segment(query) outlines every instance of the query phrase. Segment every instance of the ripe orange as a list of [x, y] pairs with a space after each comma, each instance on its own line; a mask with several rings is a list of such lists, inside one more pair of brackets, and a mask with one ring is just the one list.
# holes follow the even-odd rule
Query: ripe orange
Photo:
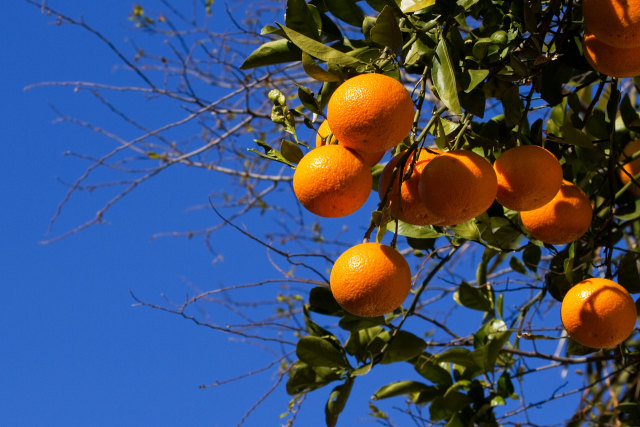
[[[358, 153], [364, 162], [368, 167], [372, 167], [375, 165], [384, 157], [385, 151], [379, 152], [364, 152], [352, 150]], [[316, 135], [316, 148], [326, 144], [326, 139], [328, 135], [332, 133], [328, 125], [328, 121], [324, 121], [319, 127], [318, 131]], [[334, 135], [331, 136], [329, 144], [333, 144], [338, 142]]]
[[357, 154], [341, 145], [325, 145], [311, 151], [302, 158], [296, 168], [293, 179], [293, 188], [297, 198], [305, 208], [317, 215], [325, 217], [340, 217], [348, 215], [359, 209], [366, 201], [371, 191], [373, 181], [371, 171]]
[[411, 273], [409, 265], [403, 256], [392, 247], [371, 242], [356, 245], [348, 249], [340, 255], [333, 266], [330, 277], [330, 287], [335, 300], [347, 311], [360, 317], [371, 317], [380, 316], [392, 311], [401, 306], [411, 289]]
[[593, 348], [608, 348], [615, 347], [629, 337], [633, 331], [637, 317], [637, 310], [634, 302], [628, 291], [617, 283], [607, 279], [599, 278], [589, 278], [575, 285], [568, 291], [563, 300], [561, 307], [561, 316], [562, 322], [569, 335], [576, 341], [585, 346]]
[[582, 10], [586, 29], [591, 33], [597, 36], [599, 40], [608, 45], [624, 48], [640, 47], [640, 0], [582, 0]]
[[[437, 225], [442, 220], [428, 211], [424, 206], [420, 198], [418, 188], [422, 171], [429, 161], [436, 157], [440, 151], [436, 149], [434, 153], [422, 148], [417, 160], [413, 167], [411, 175], [400, 185], [400, 181], [405, 173], [409, 170], [414, 155], [411, 155], [407, 158], [403, 170], [397, 170], [394, 177], [394, 169], [400, 160], [406, 152], [406, 150], [392, 158], [383, 170], [379, 178], [378, 191], [381, 201], [386, 195], [390, 211], [393, 216], [405, 222], [415, 225]], [[393, 185], [389, 191], [389, 186], [393, 178]]]
[[496, 200], [506, 208], [518, 211], [535, 209], [551, 201], [558, 191], [562, 182], [562, 168], [559, 162], [553, 154], [544, 148], [536, 145], [523, 145], [506, 150], [494, 163], [493, 166], [497, 176], [498, 186]]
[[525, 228], [533, 237], [545, 243], [554, 244], [568, 244], [578, 239], [589, 229], [592, 218], [592, 209], [590, 200], [583, 190], [571, 182], [563, 180], [559, 191], [550, 202], [537, 209], [520, 212], [520, 217]]
[[425, 208], [436, 217], [443, 219], [438, 225], [452, 225], [461, 223], [476, 217], [488, 209], [494, 201], [497, 191], [497, 179], [492, 165], [485, 159], [472, 151], [464, 150], [455, 150], [435, 156], [423, 169], [419, 183], [419, 194]]
[[[635, 159], [628, 162], [626, 161], [637, 152], [640, 151], [640, 139], [636, 139], [628, 143], [625, 147], [620, 157], [620, 162], [626, 162], [619, 171], [619, 177], [623, 185], [631, 181], [631, 177], [633, 177], [640, 173], [640, 158]], [[636, 195], [640, 196], [640, 187], [636, 182], [630, 186], [630, 190]]]
[[625, 48], [617, 46], [613, 46], [603, 43], [600, 38], [585, 32], [585, 36], [583, 40], [583, 49], [585, 58], [594, 69], [608, 76], [621, 78], [626, 77], [632, 77], [640, 75], [640, 47]]
[[327, 120], [332, 131], [341, 144], [360, 152], [378, 152], [385, 151], [395, 146], [408, 136], [413, 124], [414, 114], [414, 105], [409, 93], [401, 83], [393, 78], [382, 74], [371, 73], [356, 76], [345, 81], [335, 90], [328, 103]]

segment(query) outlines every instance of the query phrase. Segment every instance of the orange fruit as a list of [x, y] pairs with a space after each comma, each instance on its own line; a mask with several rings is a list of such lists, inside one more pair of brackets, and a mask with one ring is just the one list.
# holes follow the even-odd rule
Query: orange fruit
[[578, 239], [589, 229], [592, 218], [592, 209], [590, 200], [583, 190], [571, 182], [563, 180], [560, 189], [551, 201], [539, 208], [520, 212], [520, 218], [525, 229], [535, 238], [545, 243], [554, 244], [568, 244]]
[[498, 186], [496, 199], [500, 204], [509, 209], [518, 211], [535, 209], [551, 201], [558, 191], [562, 182], [562, 168], [559, 162], [553, 154], [544, 148], [536, 145], [524, 145], [508, 149], [500, 155], [493, 165], [497, 178]]
[[382, 74], [371, 73], [356, 76], [347, 80], [336, 89], [328, 102], [327, 119], [329, 126], [340, 143], [359, 152], [379, 152], [386, 151], [395, 146], [408, 136], [412, 128], [414, 116], [414, 105], [409, 93], [401, 83], [393, 78]]
[[[385, 151], [379, 152], [364, 152], [352, 150], [358, 153], [364, 162], [368, 167], [372, 167], [375, 165], [384, 157]], [[329, 122], [325, 120], [319, 127], [318, 131], [316, 135], [316, 147], [318, 147], [326, 144], [326, 139], [328, 135], [332, 133], [329, 127], [328, 123]], [[331, 136], [329, 144], [333, 144], [338, 142], [334, 135]]]
[[[631, 158], [636, 152], [640, 151], [640, 139], [636, 139], [628, 143], [625, 147], [620, 157], [620, 162], [626, 162], [619, 171], [619, 177], [623, 185], [631, 181], [631, 177], [633, 177], [640, 173], [640, 158], [629, 161], [627, 159]], [[640, 187], [636, 182], [630, 186], [630, 190], [636, 195], [640, 196]]]
[[335, 300], [347, 311], [360, 317], [376, 317], [392, 311], [401, 306], [411, 290], [411, 273], [409, 265], [403, 256], [393, 248], [382, 244], [370, 242], [356, 245], [348, 249], [340, 255], [334, 264], [330, 276], [330, 287]]
[[604, 43], [599, 37], [585, 32], [585, 36], [583, 40], [583, 49], [585, 58], [594, 69], [608, 76], [621, 78], [626, 77], [632, 77], [640, 75], [640, 47], [625, 48], [617, 46], [611, 46]]
[[[419, 184], [422, 171], [429, 161], [436, 157], [440, 151], [431, 152], [423, 148], [421, 149], [410, 176], [400, 185], [400, 181], [410, 168], [413, 157], [413, 152], [406, 160], [403, 170], [397, 170], [394, 177], [394, 169], [406, 152], [406, 150], [392, 158], [383, 170], [379, 178], [378, 191], [381, 201], [386, 197], [391, 214], [398, 219], [410, 224], [417, 225], [436, 225], [442, 220], [435, 216], [424, 207], [419, 195]], [[389, 186], [393, 178], [393, 185], [389, 191]]]
[[569, 335], [576, 341], [585, 346], [593, 348], [609, 348], [617, 346], [629, 337], [634, 329], [637, 317], [637, 310], [634, 302], [628, 291], [617, 283], [607, 279], [599, 278], [589, 278], [575, 285], [568, 291], [563, 300], [561, 307], [561, 316], [562, 322]]
[[585, 27], [591, 33], [597, 36], [599, 40], [608, 45], [623, 48], [640, 47], [640, 0], [582, 0], [582, 9]]
[[371, 191], [373, 181], [371, 171], [357, 154], [341, 145], [325, 145], [308, 152], [300, 161], [296, 168], [293, 179], [293, 188], [296, 196], [303, 206], [314, 214], [325, 217], [340, 217], [348, 215], [359, 209], [366, 201]]
[[436, 217], [442, 219], [438, 225], [452, 225], [461, 223], [476, 217], [488, 209], [494, 201], [497, 191], [497, 179], [492, 165], [480, 155], [468, 150], [455, 150], [438, 155], [426, 164], [421, 173], [419, 184], [419, 194], [424, 207]]

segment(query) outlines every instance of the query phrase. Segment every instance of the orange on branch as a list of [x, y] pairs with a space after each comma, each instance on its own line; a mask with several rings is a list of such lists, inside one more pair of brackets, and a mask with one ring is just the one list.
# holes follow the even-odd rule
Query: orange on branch
[[558, 191], [562, 182], [562, 168], [559, 162], [553, 154], [544, 148], [536, 145], [521, 145], [507, 150], [499, 156], [493, 165], [498, 180], [497, 201], [506, 208], [518, 211], [535, 209], [551, 201]]
[[411, 273], [409, 265], [403, 256], [393, 248], [382, 244], [370, 242], [356, 245], [348, 249], [340, 255], [333, 266], [330, 277], [330, 285], [332, 294], [339, 305], [352, 314], [363, 317], [374, 317], [383, 315], [400, 307], [410, 292], [411, 286]]
[[640, 47], [640, 0], [582, 0], [582, 10], [585, 26], [587, 31], [595, 35], [602, 43], [619, 48], [625, 48]]
[[[404, 168], [393, 171], [406, 153], [406, 150], [392, 158], [383, 170], [379, 178], [378, 191], [381, 201], [386, 197], [391, 215], [407, 223], [415, 225], [437, 225], [442, 220], [426, 209], [420, 198], [419, 191], [420, 176], [424, 168], [441, 151], [436, 149], [431, 152], [423, 148], [420, 152], [412, 169], [411, 175], [400, 184], [400, 181], [409, 170], [413, 159], [413, 154], [406, 159]], [[392, 184], [391, 189], [388, 188]]]
[[364, 163], [359, 155], [341, 145], [325, 145], [311, 151], [304, 156], [296, 167], [293, 179], [293, 188], [296, 196], [303, 206], [314, 214], [325, 217], [343, 217], [356, 211], [365, 203], [372, 189], [373, 178], [370, 170]]
[[607, 45], [594, 35], [585, 32], [583, 43], [583, 49], [585, 58], [593, 68], [603, 74], [613, 77], [623, 78], [640, 75], [640, 47], [625, 48], [617, 46]]
[[393, 78], [382, 74], [371, 73], [356, 76], [347, 80], [336, 89], [329, 100], [327, 112], [327, 120], [333, 133], [341, 144], [360, 152], [383, 152], [395, 146], [408, 136], [412, 128], [414, 116], [414, 105], [409, 93], [401, 83]]
[[571, 182], [563, 180], [560, 189], [551, 201], [539, 208], [520, 212], [520, 218], [525, 229], [535, 238], [545, 243], [552, 244], [566, 244], [577, 240], [589, 229], [592, 218], [592, 208], [590, 200], [583, 190]]
[[419, 184], [419, 193], [424, 207], [436, 217], [442, 219], [438, 225], [455, 225], [472, 219], [484, 212], [489, 208], [495, 199], [497, 191], [497, 180], [495, 172], [491, 164], [481, 156], [471, 151], [465, 150], [456, 150], [438, 155], [423, 168]]
[[585, 346], [593, 348], [609, 348], [617, 346], [630, 336], [635, 326], [637, 317], [637, 310], [634, 302], [628, 291], [617, 283], [607, 279], [599, 278], [589, 278], [575, 285], [568, 291], [563, 300], [561, 308], [561, 316], [562, 322], [569, 335], [576, 341]]
[[[361, 157], [364, 162], [368, 167], [372, 167], [378, 163], [384, 157], [385, 151], [377, 152], [362, 152], [357, 150], [353, 150]], [[320, 126], [316, 135], [316, 148], [327, 144], [326, 138], [332, 133], [329, 127], [328, 123], [329, 122], [325, 120]], [[329, 144], [340, 143], [333, 134], [330, 140]]]

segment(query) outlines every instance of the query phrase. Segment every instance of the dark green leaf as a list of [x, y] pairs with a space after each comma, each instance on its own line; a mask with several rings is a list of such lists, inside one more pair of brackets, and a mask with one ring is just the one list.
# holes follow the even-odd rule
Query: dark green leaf
[[331, 47], [327, 46], [296, 31], [286, 27], [280, 26], [291, 42], [303, 51], [316, 58], [339, 65], [347, 66], [362, 63], [358, 59], [344, 53]]
[[361, 27], [364, 18], [364, 14], [360, 8], [357, 5], [355, 1], [333, 0], [324, 0], [324, 3], [330, 12], [339, 19], [347, 23], [356, 27]]
[[302, 52], [302, 65], [305, 73], [316, 80], [326, 82], [337, 82], [341, 80], [341, 77], [329, 71], [324, 69], [314, 61], [313, 57], [305, 52]]
[[441, 38], [436, 48], [436, 55], [434, 55], [432, 62], [431, 75], [439, 97], [451, 112], [458, 114], [462, 112], [459, 100], [456, 79], [450, 55], [446, 43], [446, 39]]
[[478, 70], [467, 70], [466, 74], [468, 75], [468, 82], [465, 86], [465, 92], [469, 93], [488, 76], [490, 70], [483, 69]]
[[353, 386], [354, 381], [352, 378], [348, 378], [345, 383], [334, 388], [331, 393], [325, 407], [325, 419], [327, 427], [334, 427], [337, 423], [339, 414], [343, 411]]
[[267, 159], [277, 161], [285, 164], [289, 166], [293, 166], [294, 165], [284, 157], [281, 152], [277, 150], [272, 148], [268, 145], [262, 141], [258, 140], [253, 140], [263, 149], [263, 153], [255, 149], [248, 149], [248, 151], [258, 154], [258, 155]]
[[628, 252], [621, 257], [618, 268], [618, 280], [619, 284], [626, 288], [631, 293], [636, 293], [640, 292], [640, 278], [638, 270], [638, 254], [632, 252]]
[[373, 41], [383, 46], [387, 47], [397, 54], [399, 53], [403, 45], [403, 37], [393, 12], [390, 7], [386, 6], [379, 15], [374, 26], [372, 28], [370, 32], [370, 36]]
[[289, 377], [286, 386], [287, 393], [290, 395], [295, 395], [306, 390], [312, 390], [321, 387], [331, 380], [324, 380], [318, 377], [314, 369], [305, 363], [300, 361], [296, 361], [289, 371]]
[[559, 128], [565, 139], [556, 140], [566, 144], [575, 145], [587, 148], [594, 148], [593, 142], [591, 137], [584, 132], [580, 130], [575, 128], [567, 122]]
[[476, 89], [468, 93], [466, 92], [461, 92], [458, 94], [460, 103], [462, 108], [466, 111], [480, 118], [484, 117], [486, 102], [486, 97], [484, 91], [480, 89]]
[[636, 110], [630, 99], [628, 94], [625, 94], [620, 104], [620, 114], [624, 123], [627, 128], [636, 127], [640, 126], [640, 116]]
[[514, 393], [515, 390], [509, 372], [505, 371], [499, 378], [497, 383], [498, 387], [497, 386], [497, 391], [499, 395], [505, 398], [511, 397]]
[[452, 392], [448, 392], [443, 396], [437, 397], [432, 401], [429, 409], [431, 420], [434, 421], [448, 419], [471, 403], [471, 399], [468, 395], [458, 391], [454, 391]]
[[291, 141], [283, 139], [281, 143], [280, 151], [281, 151], [283, 157], [288, 161], [294, 164], [298, 164], [304, 155], [304, 154], [298, 145]]
[[290, 28], [314, 39], [318, 39], [318, 29], [307, 4], [305, 0], [287, 0], [287, 5], [285, 17], [285, 25]]
[[519, 86], [513, 85], [512, 87], [502, 93], [501, 100], [505, 118], [505, 122], [507, 126], [512, 127], [518, 124], [522, 118], [524, 107], [522, 100], [519, 93]]
[[286, 39], [281, 39], [264, 43], [253, 52], [249, 56], [240, 66], [241, 69], [249, 69], [264, 66], [284, 63], [298, 61], [301, 57], [301, 53], [300, 49]]
[[471, 357], [471, 351], [465, 348], [452, 348], [440, 353], [433, 356], [439, 362], [449, 362], [453, 363], [469, 368], [474, 368], [477, 366]]
[[304, 106], [310, 111], [315, 114], [322, 114], [322, 109], [313, 92], [308, 88], [301, 85], [297, 85], [298, 87], [298, 97]]
[[447, 387], [451, 386], [453, 383], [451, 375], [449, 371], [441, 366], [436, 361], [432, 355], [424, 353], [414, 363], [414, 368], [419, 374], [433, 383]]
[[528, 245], [524, 250], [522, 254], [522, 258], [525, 266], [533, 272], [537, 272], [537, 267], [540, 261], [541, 257], [541, 251], [540, 247], [533, 245]]
[[465, 282], [462, 282], [459, 287], [457, 292], [454, 294], [454, 298], [459, 304], [472, 309], [489, 312], [493, 310], [493, 303], [489, 298], [487, 290], [474, 287]]
[[304, 362], [313, 367], [320, 366], [336, 368], [350, 368], [345, 356], [343, 348], [337, 348], [335, 342], [326, 338], [311, 336], [303, 336], [298, 342], [296, 348], [296, 353], [299, 359]]
[[379, 337], [385, 330], [379, 326], [374, 326], [364, 329], [351, 330], [349, 337], [345, 345], [345, 350], [350, 354], [355, 356], [359, 361], [363, 361], [371, 359], [373, 355], [370, 347], [378, 347], [376, 350], [380, 349], [384, 343], [380, 343], [379, 345], [371, 346], [371, 343]]
[[377, 400], [384, 399], [401, 395], [411, 395], [430, 390], [434, 387], [415, 381], [407, 380], [405, 381], [400, 381], [388, 384], [382, 387], [373, 395], [372, 399]]
[[511, 257], [509, 264], [512, 269], [517, 272], [523, 274], [527, 274], [527, 272], [524, 266], [520, 260], [515, 257]]
[[[439, 237], [444, 235], [444, 233], [438, 231], [432, 226], [418, 226], [412, 225], [398, 220], [398, 235], [419, 239], [431, 239]], [[395, 231], [395, 222], [391, 221], [387, 226], [390, 231]]]
[[340, 306], [335, 300], [329, 288], [327, 287], [319, 286], [311, 289], [309, 296], [309, 310], [321, 314], [336, 316], [341, 316], [344, 314], [344, 310]]
[[[383, 355], [381, 363], [385, 364], [403, 361], [408, 361], [413, 359], [420, 355], [426, 347], [426, 342], [408, 331], [399, 330], [390, 342]], [[390, 335], [392, 333], [386, 332]]]
[[311, 319], [308, 307], [308, 305], [303, 305], [303, 313], [307, 332], [311, 335], [320, 337], [325, 336], [332, 336], [331, 332], [330, 332], [318, 325]]

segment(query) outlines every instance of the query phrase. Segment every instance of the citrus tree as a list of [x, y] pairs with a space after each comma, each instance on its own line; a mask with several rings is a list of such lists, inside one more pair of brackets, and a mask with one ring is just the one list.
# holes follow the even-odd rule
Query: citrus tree
[[[134, 150], [154, 165], [132, 177], [119, 195], [107, 200], [98, 215], [61, 237], [98, 223], [113, 204], [170, 166], [198, 167], [226, 176], [238, 192], [210, 194], [208, 207], [218, 222], [205, 230], [183, 233], [189, 237], [202, 233], [214, 252], [224, 249], [209, 238], [221, 227], [232, 227], [282, 261], [278, 278], [206, 291], [173, 306], [136, 299], [140, 304], [180, 315], [216, 330], [274, 346], [278, 356], [264, 368], [276, 371], [291, 398], [286, 416], [292, 424], [307, 395], [324, 392], [326, 425], [336, 425], [357, 381], [381, 373], [386, 365], [410, 366], [413, 371], [371, 391], [369, 415], [390, 426], [393, 418], [379, 407], [388, 401], [408, 403], [401, 411], [419, 425], [529, 425], [529, 411], [557, 399], [573, 397], [574, 406], [554, 420], [572, 425], [639, 425], [640, 361], [633, 294], [640, 292], [637, 240], [640, 232], [640, 170], [635, 164], [640, 117], [636, 110], [640, 68], [640, 19], [636, 2], [552, 0], [547, 1], [503, 0], [292, 0], [263, 4], [235, 27], [234, 37], [212, 32], [213, 23], [190, 20], [165, 2], [166, 12], [151, 12], [138, 4], [129, 16], [141, 30], [170, 39], [167, 55], [138, 49], [135, 61], [110, 45], [142, 84], [129, 90], [182, 106], [189, 114], [154, 130], [138, 126], [142, 136], [118, 141], [118, 148], [90, 166], [69, 192], [79, 191], [92, 170], [117, 159], [121, 151]], [[216, 302], [211, 296], [276, 283], [284, 285], [271, 292], [278, 308], [237, 327], [223, 319], [216, 323], [198, 314], [206, 304], [247, 304], [234, 299]], [[236, 221], [253, 213], [282, 218], [282, 231], [241, 228]], [[557, 379], [570, 374], [573, 387], [535, 385], [538, 377], [552, 371]], [[163, 135], [174, 128], [190, 129], [196, 137], [177, 144]], [[68, 86], [106, 92], [120, 89], [75, 81]], [[86, 24], [50, 9], [60, 19], [100, 34]], [[227, 91], [216, 99], [211, 88]], [[213, 2], [200, 5], [204, 15]], [[339, 232], [345, 225], [358, 232]]]

